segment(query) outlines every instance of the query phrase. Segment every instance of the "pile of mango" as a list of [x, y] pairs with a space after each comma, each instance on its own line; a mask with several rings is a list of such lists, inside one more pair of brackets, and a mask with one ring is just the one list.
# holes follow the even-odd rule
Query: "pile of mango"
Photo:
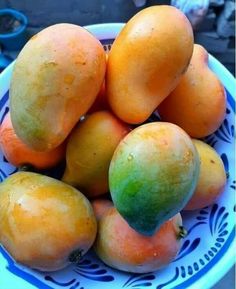
[[[115, 40], [107, 56], [99, 41], [84, 28], [71, 24], [57, 24], [43, 30], [31, 38], [22, 50], [15, 63], [10, 88], [10, 114], [5, 117], [0, 129], [0, 141], [1, 149], [7, 159], [17, 167], [29, 164], [40, 172], [20, 171], [10, 176], [0, 184], [0, 242], [16, 261], [36, 269], [46, 271], [58, 270], [81, 259], [92, 246], [100, 259], [111, 267], [125, 271], [140, 273], [154, 271], [167, 265], [174, 259], [180, 248], [181, 240], [187, 233], [182, 223], [180, 212], [184, 210], [194, 210], [212, 204], [223, 191], [226, 183], [226, 174], [221, 159], [214, 149], [205, 143], [201, 139], [217, 130], [225, 117], [226, 101], [224, 88], [217, 77], [208, 67], [208, 54], [204, 48], [194, 44], [192, 28], [187, 18], [176, 8], [164, 5], [146, 8], [134, 16], [124, 27]], [[42, 170], [56, 165], [66, 158], [66, 167], [61, 181], [42, 174]], [[152, 113], [160, 115], [162, 121], [147, 122]]]

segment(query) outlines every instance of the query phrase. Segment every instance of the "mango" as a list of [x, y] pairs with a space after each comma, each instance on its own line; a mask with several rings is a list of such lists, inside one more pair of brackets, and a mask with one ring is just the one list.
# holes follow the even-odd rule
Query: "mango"
[[223, 162], [217, 152], [212, 147], [200, 140], [193, 139], [193, 142], [198, 152], [200, 159], [200, 173], [198, 183], [193, 195], [186, 205], [184, 209], [187, 210], [192, 210], [199, 209], [212, 204], [216, 201], [219, 196], [223, 193], [227, 180]]
[[188, 67], [193, 49], [193, 34], [191, 24], [183, 13], [179, 10], [172, 6], [164, 5], [159, 5], [146, 8], [141, 11], [129, 20], [115, 40], [110, 51], [108, 61], [106, 79], [107, 96], [110, 107], [117, 116], [124, 121], [131, 124], [139, 124], [145, 121], [152, 113], [156, 108], [170, 93], [177, 85], [182, 75]]
[[63, 143], [59, 146], [51, 151], [41, 152], [33, 150], [23, 143], [17, 136], [13, 128], [11, 120], [10, 113], [8, 113], [5, 117], [0, 127], [0, 148], [2, 152], [8, 161], [13, 165], [17, 167], [23, 167], [29, 165], [37, 169], [45, 169], [50, 168], [56, 165], [65, 158], [65, 143]]
[[62, 268], [73, 262], [78, 262], [92, 245], [95, 239], [97, 230], [97, 223], [91, 205], [84, 195], [74, 188], [65, 184], [60, 181], [39, 174], [27, 172], [19, 172], [10, 176], [0, 184], [0, 242], [17, 262], [42, 271], [54, 271]]
[[180, 128], [174, 124], [162, 122], [154, 122], [147, 124], [141, 125], [129, 133], [119, 144], [115, 151], [110, 164], [109, 173], [109, 184], [111, 195], [114, 205], [122, 216], [128, 223], [133, 228], [140, 233], [149, 236], [153, 235], [160, 227], [163, 223], [183, 209], [192, 195], [197, 183], [199, 174], [199, 156], [189, 136]]
[[95, 251], [101, 260], [108, 265], [116, 269], [134, 273], [146, 273], [155, 271], [168, 265], [175, 257], [180, 249], [181, 239], [185, 236], [186, 232], [182, 225], [182, 221], [180, 213], [174, 216], [174, 217], [162, 224], [160, 228], [153, 236], [149, 237], [141, 235], [131, 228], [118, 212], [115, 208], [111, 208], [100, 218], [98, 225], [98, 232], [94, 247]]
[[224, 87], [214, 72], [212, 72], [208, 66], [208, 53], [202, 46], [195, 44], [192, 58], [189, 67], [178, 85], [172, 93], [162, 102], [158, 108], [158, 112], [163, 120], [174, 123], [183, 128], [192, 138], [202, 138], [216, 131], [224, 120], [226, 109], [226, 99]]
[[43, 30], [31, 38], [21, 51], [15, 63], [10, 88], [10, 108], [13, 126], [18, 137], [27, 145], [33, 149], [39, 151], [46, 151], [51, 150], [58, 146], [64, 141], [80, 118], [80, 117], [86, 113], [94, 101], [102, 85], [104, 79], [106, 64], [106, 60], [105, 53], [101, 44], [96, 38], [83, 28], [79, 26], [71, 24], [56, 24]]
[[129, 127], [107, 111], [98, 111], [86, 117], [84, 121], [78, 124], [69, 137], [66, 152], [66, 168], [62, 180], [67, 183], [78, 188], [89, 197], [94, 197], [105, 193], [109, 191], [108, 184], [108, 175], [109, 165], [113, 154], [117, 146], [121, 140], [129, 131]]
[[109, 209], [112, 207], [113, 207], [113, 203], [109, 200], [105, 199], [96, 199], [92, 201], [92, 205], [94, 212], [95, 215], [97, 220], [100, 220], [102, 217], [107, 211]]

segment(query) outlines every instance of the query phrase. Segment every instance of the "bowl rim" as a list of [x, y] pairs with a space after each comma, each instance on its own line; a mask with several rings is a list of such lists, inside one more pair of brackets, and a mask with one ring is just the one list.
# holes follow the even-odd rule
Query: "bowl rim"
[[[216, 284], [230, 269], [236, 261], [235, 257], [236, 247], [235, 230], [233, 230], [233, 239], [231, 243], [220, 259], [203, 275], [198, 279], [194, 280], [193, 283], [189, 284], [191, 289], [206, 288], [204, 289], [210, 288]], [[228, 101], [233, 110], [235, 115], [235, 93], [236, 81], [232, 74], [213, 56], [209, 54], [209, 65], [210, 69], [214, 66], [214, 70], [218, 77], [224, 85], [229, 92], [232, 97]], [[114, 39], [124, 25], [124, 23], [106, 23], [102, 24], [96, 24], [92, 25], [84, 26], [90, 33], [95, 34], [97, 38], [101, 40], [110, 39]], [[0, 106], [2, 98], [8, 90], [11, 76], [11, 71], [13, 67], [14, 63], [13, 61], [0, 75], [0, 96], [1, 94], [0, 102]], [[178, 288], [182, 288], [179, 284]]]
[[22, 22], [20, 26], [16, 31], [10, 33], [2, 34], [0, 32], [0, 39], [6, 39], [13, 38], [17, 36], [23, 32], [28, 24], [28, 18], [22, 13], [21, 12], [14, 9], [8, 8], [4, 9], [0, 9], [0, 15], [12, 15], [17, 19], [18, 19], [22, 20], [23, 24]]

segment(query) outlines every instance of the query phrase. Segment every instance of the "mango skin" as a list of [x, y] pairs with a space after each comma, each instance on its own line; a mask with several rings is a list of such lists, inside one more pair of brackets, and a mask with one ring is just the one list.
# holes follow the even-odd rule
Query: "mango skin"
[[116, 269], [134, 273], [146, 273], [155, 271], [168, 265], [175, 257], [180, 249], [181, 241], [180, 233], [182, 226], [182, 220], [180, 214], [178, 214], [163, 224], [160, 228], [153, 236], [149, 237], [141, 235], [131, 228], [118, 212], [115, 208], [109, 208], [101, 218], [98, 223], [98, 232], [96, 240], [93, 247], [94, 247], [96, 253], [104, 263]]
[[216, 200], [223, 192], [227, 181], [223, 161], [214, 149], [204, 142], [199, 140], [193, 139], [193, 142], [199, 154], [200, 160], [200, 173], [198, 183], [193, 195], [189, 201], [186, 205], [184, 209], [187, 210], [193, 210], [202, 208], [209, 205], [213, 204]]
[[140, 126], [129, 133], [119, 144], [112, 158], [109, 170], [109, 185], [113, 202], [118, 211], [129, 224], [133, 228], [138, 232], [145, 235], [151, 236], [159, 229], [161, 224], [182, 210], [192, 195], [197, 183], [199, 172], [199, 156], [189, 136], [180, 128], [174, 124], [161, 122], [154, 122]]
[[94, 212], [95, 215], [97, 220], [100, 220], [105, 213], [111, 208], [114, 207], [113, 203], [109, 200], [105, 199], [96, 199], [92, 201], [92, 205]]
[[78, 190], [59, 181], [39, 174], [26, 172], [19, 172], [10, 176], [0, 184], [0, 242], [7, 250], [17, 262], [42, 271], [53, 271], [58, 270], [70, 264], [70, 254], [77, 249], [83, 256], [92, 245], [95, 239], [97, 230], [97, 223], [90, 203]]
[[[106, 89], [105, 78], [104, 81], [97, 96], [93, 104], [90, 108], [87, 113], [90, 114], [97, 111], [105, 110], [109, 110], [109, 106], [107, 100], [106, 93]], [[106, 64], [108, 59], [108, 54], [106, 54]]]
[[65, 155], [65, 143], [63, 143], [52, 151], [42, 152], [35, 151], [30, 148], [23, 143], [16, 135], [12, 126], [10, 114], [9, 112], [5, 117], [0, 127], [0, 148], [7, 160], [14, 166], [19, 167], [26, 165], [30, 165], [38, 169], [44, 169], [49, 168], [55, 166], [64, 159]]
[[175, 90], [162, 102], [158, 108], [158, 112], [163, 120], [174, 123], [183, 128], [192, 138], [202, 138], [216, 131], [224, 120], [226, 109], [226, 97], [224, 88], [217, 76], [212, 72], [208, 66], [208, 53], [202, 46], [195, 44], [191, 62], [186, 72], [183, 76]]
[[69, 137], [66, 152], [66, 168], [62, 180], [67, 183], [78, 188], [89, 197], [94, 197], [109, 192], [108, 181], [108, 177], [109, 165], [114, 152], [118, 144], [129, 131], [129, 127], [117, 118], [111, 113], [107, 111], [99, 111], [85, 117], [85, 120], [77, 125]]
[[48, 151], [58, 146], [63, 142], [82, 115], [86, 113], [94, 101], [99, 91], [103, 81], [105, 73], [106, 61], [105, 53], [101, 44], [95, 37], [83, 28], [79, 26], [71, 24], [56, 24], [43, 30], [31, 38], [21, 51], [14, 66], [12, 79], [10, 87], [10, 107], [13, 126], [16, 133], [23, 142], [35, 150], [42, 151]]
[[106, 78], [107, 94], [109, 104], [114, 113], [125, 122], [132, 124], [138, 124], [144, 122], [156, 108], [170, 93], [177, 85], [182, 75], [185, 71], [190, 61], [193, 49], [193, 34], [191, 24], [183, 13], [179, 10], [172, 6], [162, 5], [145, 8], [130, 19], [115, 40], [110, 51], [108, 61]]

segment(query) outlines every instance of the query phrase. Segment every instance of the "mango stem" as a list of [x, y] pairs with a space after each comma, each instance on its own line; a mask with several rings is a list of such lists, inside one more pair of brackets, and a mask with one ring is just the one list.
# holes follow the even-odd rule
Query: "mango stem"
[[23, 164], [19, 167], [19, 171], [25, 171], [28, 172], [26, 171], [31, 172], [35, 172], [35, 167], [33, 165], [29, 164]]
[[74, 263], [79, 263], [80, 259], [81, 261], [82, 255], [83, 250], [77, 249], [78, 250], [74, 250], [69, 256], [69, 262]]
[[186, 237], [188, 233], [186, 229], [182, 226], [179, 226], [179, 231], [180, 229], [178, 236], [179, 239], [185, 238]]

